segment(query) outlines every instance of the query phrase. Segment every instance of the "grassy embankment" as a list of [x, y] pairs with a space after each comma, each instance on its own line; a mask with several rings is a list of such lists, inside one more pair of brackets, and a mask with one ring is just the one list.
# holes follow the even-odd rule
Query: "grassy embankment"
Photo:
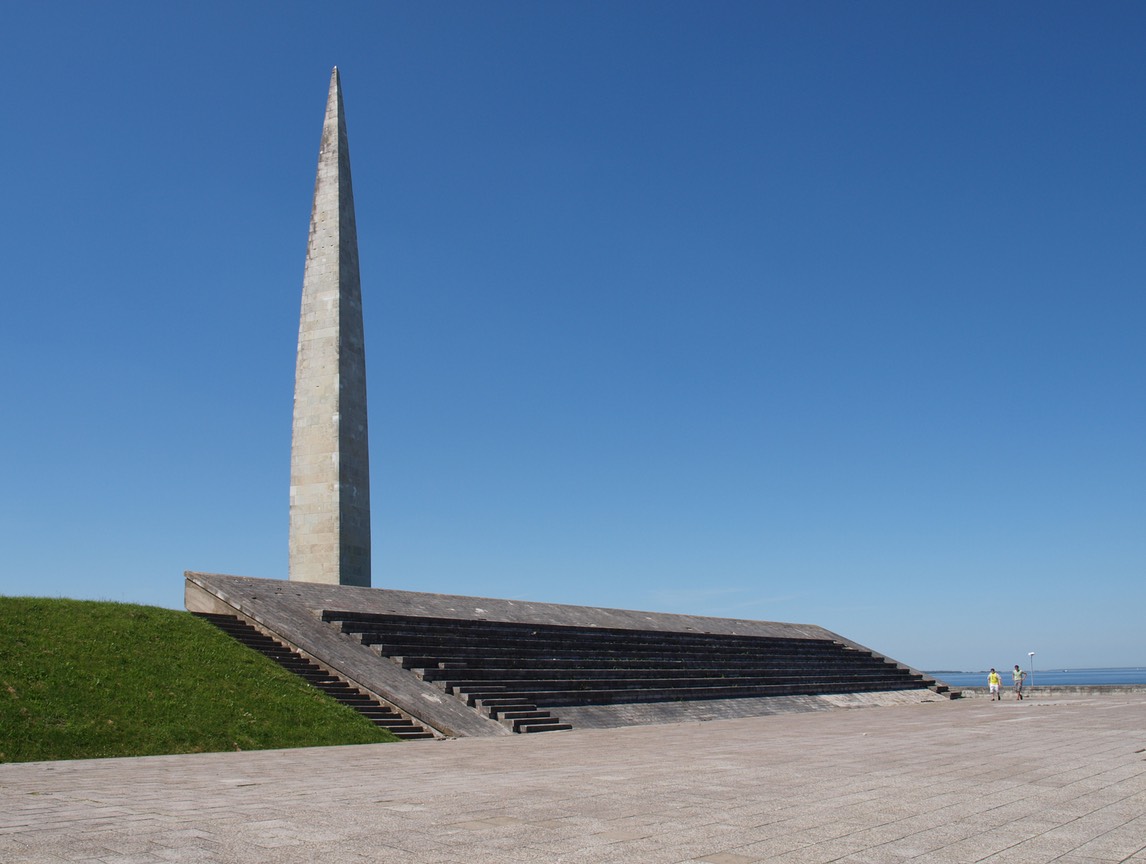
[[148, 755], [383, 742], [396, 740], [394, 736], [306, 684], [303, 680], [188, 613], [152, 607], [113, 603], [0, 596], [0, 762]]

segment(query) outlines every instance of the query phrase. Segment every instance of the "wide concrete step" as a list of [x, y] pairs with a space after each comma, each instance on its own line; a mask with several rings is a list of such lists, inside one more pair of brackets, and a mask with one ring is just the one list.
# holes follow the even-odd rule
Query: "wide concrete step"
[[359, 614], [327, 610], [324, 619], [424, 679], [465, 700], [470, 706], [518, 731], [562, 725], [559, 720], [537, 715], [562, 706], [850, 693], [925, 688], [931, 681], [872, 654], [829, 639], [765, 637], [750, 635], [634, 630]]
[[[653, 678], [620, 678], [591, 681], [571, 679], [506, 680], [494, 682], [512, 692], [531, 693], [539, 690], [544, 691], [633, 690], [646, 689], [701, 690], [714, 687], [750, 688], [772, 686], [814, 685], [818, 687], [861, 687], [876, 686], [886, 689], [912, 689], [920, 685], [912, 680], [891, 676], [867, 676], [863, 677], [837, 675], [816, 677], [786, 676], [761, 677]], [[449, 693], [488, 692], [485, 682], [447, 682], [443, 688]]]
[[386, 729], [399, 737], [406, 738], [433, 738], [432, 733], [427, 732], [424, 728], [417, 724], [406, 722], [388, 721], [384, 719], [374, 719], [375, 725]]
[[511, 727], [515, 733], [529, 734], [539, 732], [560, 731], [567, 731], [573, 728], [571, 724], [561, 722], [557, 717], [539, 718], [531, 720], [522, 719], [512, 721]]
[[[637, 652], [620, 652], [595, 646], [554, 646], [548, 649], [518, 649], [502, 646], [473, 647], [437, 644], [415, 645], [392, 643], [376, 643], [368, 646], [383, 656], [405, 658], [402, 662], [406, 668], [437, 667], [439, 663], [475, 663], [492, 665], [499, 660], [517, 665], [520, 660], [573, 661], [580, 663], [594, 661], [601, 667], [610, 661], [617, 666], [635, 662], [688, 662], [714, 665], [725, 661], [749, 663], [774, 663], [778, 660], [786, 660], [790, 663], [801, 663], [817, 659], [799, 655], [780, 657], [773, 655], [698, 653], [662, 649]], [[872, 662], [872, 655], [852, 654], [840, 654], [834, 659], [838, 665], [866, 665]]]
[[[619, 657], [595, 658], [542, 657], [523, 659], [503, 656], [495, 657], [470, 657], [462, 659], [439, 660], [426, 656], [419, 658], [432, 662], [422, 667], [429, 676], [428, 680], [459, 673], [466, 674], [520, 668], [541, 668], [553, 670], [582, 670], [586, 671], [628, 669], [708, 669], [714, 666], [711, 658], [697, 659], [674, 656], [653, 659]], [[733, 671], [740, 669], [785, 669], [794, 668], [790, 658], [720, 658], [719, 667]], [[842, 664], [836, 657], [800, 660], [800, 668], [836, 668]], [[847, 665], [886, 667], [888, 663], [869, 654], [859, 655], [857, 659], [844, 661]]]
[[644, 632], [632, 635], [621, 635], [610, 630], [599, 630], [586, 633], [570, 633], [564, 630], [501, 634], [467, 630], [462, 627], [413, 629], [407, 628], [364, 628], [354, 625], [343, 625], [344, 632], [371, 641], [390, 638], [398, 641], [447, 643], [466, 642], [476, 645], [512, 645], [527, 646], [531, 644], [551, 645], [566, 642], [577, 644], [588, 642], [619, 646], [672, 645], [677, 648], [698, 651], [721, 651], [740, 650], [749, 651], [810, 652], [835, 650], [835, 644], [827, 639], [781, 639], [777, 638], [716, 636], [700, 638], [680, 634]]
[[490, 712], [494, 719], [511, 721], [518, 720], [537, 720], [545, 718], [550, 718], [553, 716], [547, 711], [538, 710], [526, 711], [513, 711], [498, 710]]
[[411, 648], [425, 647], [434, 648], [445, 644], [460, 649], [524, 652], [534, 651], [583, 653], [592, 652], [634, 656], [669, 653], [700, 657], [729, 655], [733, 656], [816, 657], [840, 655], [841, 647], [825, 640], [818, 644], [758, 644], [737, 642], [725, 644], [717, 642], [700, 644], [664, 638], [618, 641], [601, 636], [592, 638], [563, 636], [512, 638], [501, 639], [494, 636], [459, 635], [453, 638], [442, 634], [407, 634], [383, 631], [349, 631], [349, 635], [369, 645], [409, 646], [406, 650], [389, 650], [385, 653], [405, 653]]
[[531, 643], [550, 644], [563, 641], [582, 642], [588, 639], [592, 641], [620, 645], [672, 644], [700, 651], [715, 649], [719, 650], [740, 649], [747, 651], [773, 650], [780, 651], [797, 650], [806, 651], [827, 650], [834, 644], [827, 639], [785, 639], [726, 637], [699, 638], [671, 633], [618, 634], [608, 630], [595, 631], [595, 633], [568, 633], [564, 630], [545, 633], [490, 633], [486, 631], [469, 631], [462, 628], [405, 628], [383, 627], [358, 629], [355, 625], [343, 625], [343, 632], [372, 638], [420, 639], [454, 642], [461, 638], [476, 644], [506, 644], [525, 645]]
[[[695, 701], [783, 696], [843, 694], [861, 692], [884, 692], [892, 690], [905, 689], [897, 686], [853, 685], [822, 686], [814, 684], [774, 685], [751, 687], [719, 687], [688, 689], [674, 688], [637, 688], [616, 690], [558, 691], [534, 691], [518, 694], [519, 698], [529, 698], [540, 709], [552, 708], [559, 709], [564, 706], [621, 704], [674, 701]], [[479, 694], [466, 694], [468, 703], [478, 708], [483, 701]]]
[[527, 700], [541, 706], [540, 698], [557, 693], [627, 692], [636, 693], [641, 691], [668, 692], [678, 694], [680, 698], [721, 698], [733, 692], [743, 695], [766, 695], [773, 692], [787, 694], [791, 688], [809, 688], [800, 692], [835, 692], [906, 689], [921, 689], [912, 686], [912, 682], [893, 678], [873, 678], [859, 680], [841, 677], [818, 679], [806, 679], [794, 678], [783, 681], [764, 679], [624, 679], [585, 684], [569, 681], [503, 681], [506, 690], [490, 692], [481, 684], [454, 688], [449, 692], [472, 699], [508, 701]]
[[380, 614], [375, 615], [327, 610], [323, 614], [323, 620], [337, 623], [347, 632], [377, 630], [419, 632], [428, 632], [439, 635], [464, 633], [474, 635], [491, 634], [502, 640], [519, 636], [597, 638], [646, 640], [652, 638], [667, 638], [682, 642], [732, 644], [732, 643], [789, 645], [802, 643], [817, 644], [826, 640], [809, 637], [774, 637], [751, 635], [646, 630], [505, 622], [463, 619], [450, 619]]
[[490, 699], [487, 692], [486, 697], [485, 706], [489, 711], [491, 716], [498, 715], [506, 712], [521, 711], [528, 711], [537, 710], [536, 706], [526, 700], [520, 699]]
[[607, 681], [617, 679], [712, 678], [800, 678], [843, 675], [859, 678], [893, 675], [897, 671], [884, 665], [849, 669], [844, 669], [834, 664], [760, 666], [756, 665], [744, 665], [733, 667], [721, 665], [646, 665], [635, 669], [628, 664], [607, 669], [588, 669], [569, 666], [554, 668], [542, 662], [523, 662], [518, 666], [471, 670], [455, 668], [445, 669], [421, 668], [420, 675], [423, 679], [448, 687], [474, 682], [494, 683], [509, 680], [566, 680], [582, 682]]
[[362, 715], [374, 721], [392, 721], [398, 723], [403, 723], [412, 722], [402, 715], [386, 707], [378, 706], [376, 702], [374, 706], [364, 706], [360, 708], [356, 708]]

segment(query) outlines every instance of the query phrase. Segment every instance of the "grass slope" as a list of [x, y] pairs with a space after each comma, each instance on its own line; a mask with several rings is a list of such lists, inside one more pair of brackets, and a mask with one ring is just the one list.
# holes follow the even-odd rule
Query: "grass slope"
[[129, 604], [0, 596], [0, 762], [148, 755], [382, 742], [396, 739], [263, 656], [243, 646], [209, 624], [185, 612]]

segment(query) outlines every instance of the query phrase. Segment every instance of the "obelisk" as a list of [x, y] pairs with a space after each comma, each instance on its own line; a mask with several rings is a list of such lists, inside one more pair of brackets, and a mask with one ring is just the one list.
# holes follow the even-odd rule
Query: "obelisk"
[[332, 70], [318, 162], [303, 286], [296, 366], [291, 459], [289, 559], [289, 580], [370, 587], [371, 560], [367, 407], [364, 342], [358, 252], [348, 146], [339, 72]]

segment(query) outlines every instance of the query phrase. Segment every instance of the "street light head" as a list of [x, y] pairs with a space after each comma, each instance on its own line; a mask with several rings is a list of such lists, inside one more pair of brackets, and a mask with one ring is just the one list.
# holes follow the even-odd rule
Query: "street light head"
[[1029, 656], [1033, 657], [1034, 655], [1035, 657], [1035, 652], [1031, 651], [1032, 652], [1028, 652]]

